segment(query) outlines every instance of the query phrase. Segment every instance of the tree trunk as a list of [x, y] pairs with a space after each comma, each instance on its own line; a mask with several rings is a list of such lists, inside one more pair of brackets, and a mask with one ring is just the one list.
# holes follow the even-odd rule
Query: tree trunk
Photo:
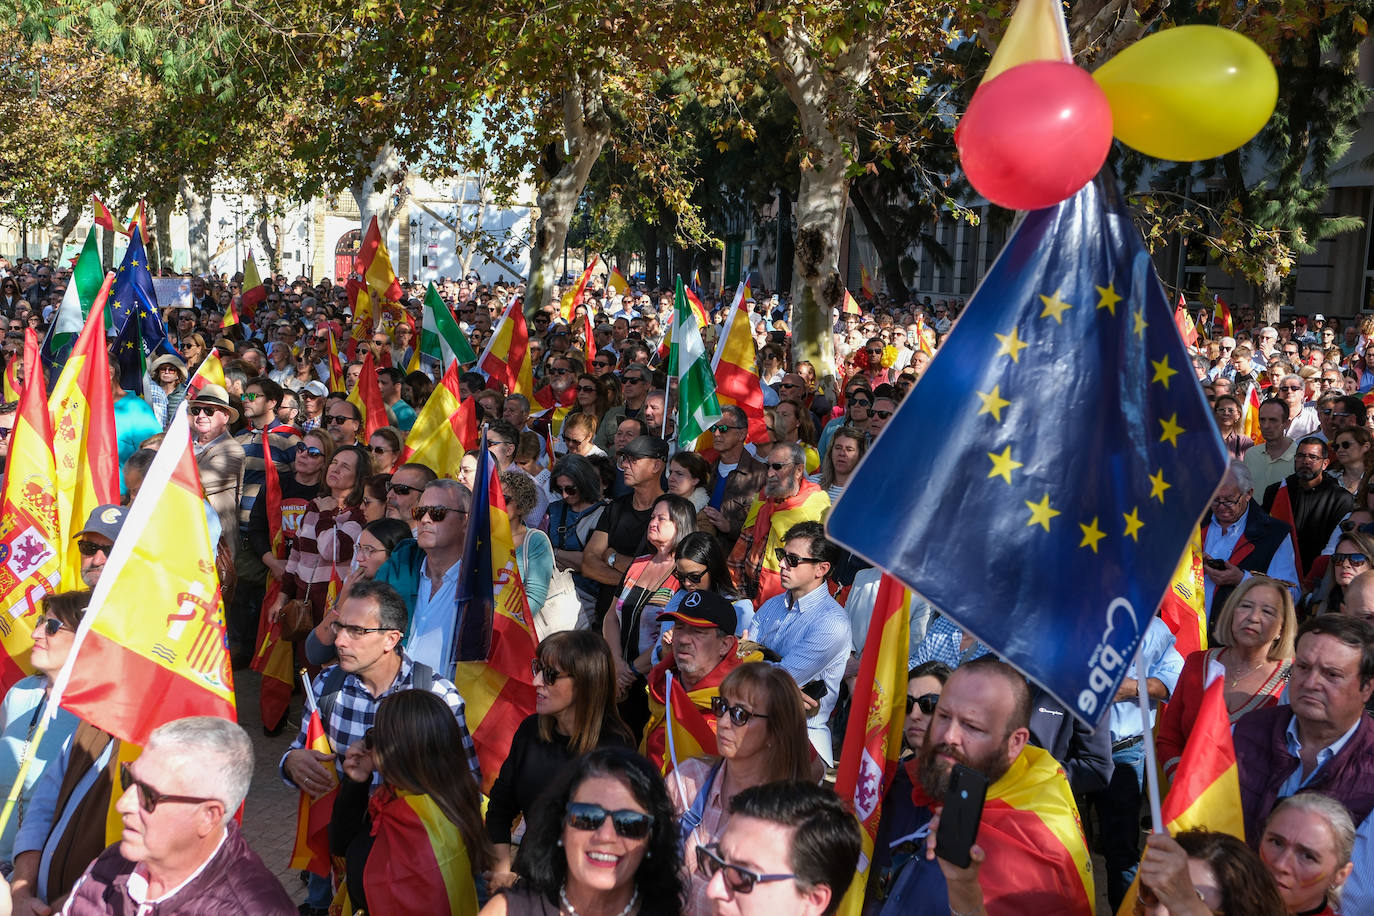
[[1285, 291], [1285, 278], [1279, 267], [1270, 261], [1264, 265], [1260, 282], [1255, 285], [1261, 317], [1265, 326], [1276, 326], [1280, 320], [1280, 308], [1286, 300]]
[[881, 215], [884, 205], [882, 201], [869, 201], [870, 190], [861, 179], [851, 186], [849, 198], [866, 228], [870, 240], [874, 245], [879, 260], [878, 269], [881, 273], [889, 295], [898, 302], [906, 302], [909, 298], [909, 291], [901, 272], [900, 262], [911, 239], [889, 231], [883, 223]]
[[385, 239], [397, 207], [392, 188], [397, 183], [400, 172], [400, 162], [391, 144], [386, 144], [377, 153], [370, 164], [368, 176], [349, 187], [360, 213], [361, 228], [365, 232], [373, 216], [377, 217], [381, 234]]
[[174, 270], [171, 236], [171, 222], [175, 199], [174, 194], [169, 194], [156, 200], [153, 205], [154, 228], [153, 233], [157, 248], [157, 258], [155, 262], [160, 274], [166, 275]]
[[68, 208], [62, 219], [53, 226], [53, 231], [49, 238], [48, 251], [47, 257], [50, 264], [57, 266], [67, 239], [75, 228], [81, 214], [80, 208], [69, 203]]
[[550, 144], [543, 154], [536, 174], [538, 219], [531, 248], [530, 276], [527, 283], [524, 307], [527, 316], [532, 317], [550, 302], [558, 268], [558, 258], [564, 246], [570, 222], [591, 170], [610, 135], [610, 124], [605, 112], [600, 71], [586, 77], [574, 76], [562, 95], [562, 118], [566, 149], [560, 149], [561, 143]]
[[212, 193], [209, 181], [198, 177], [195, 181], [183, 177], [179, 184], [179, 192], [188, 215], [188, 244], [191, 273], [196, 276], [208, 276], [210, 264], [210, 216]]

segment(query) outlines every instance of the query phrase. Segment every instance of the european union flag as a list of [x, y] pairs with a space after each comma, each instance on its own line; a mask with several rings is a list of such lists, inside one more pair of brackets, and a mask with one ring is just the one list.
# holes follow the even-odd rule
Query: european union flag
[[144, 378], [149, 357], [165, 353], [179, 355], [169, 342], [166, 327], [160, 315], [140, 228], [135, 227], [116, 277], [109, 301], [115, 340], [112, 352], [120, 368], [120, 384], [124, 389], [142, 395]]
[[1227, 457], [1148, 254], [1113, 178], [1106, 171], [1069, 200], [1025, 215], [931, 365], [870, 450], [828, 518], [831, 537], [890, 572], [1050, 692], [1078, 717], [1093, 726], [1104, 717], [1154, 611], [1226, 468]]
[[487, 444], [487, 431], [484, 424], [477, 454], [477, 466], [474, 474], [472, 499], [456, 594], [455, 634], [451, 643], [453, 656], [448, 661], [448, 670], [452, 671], [457, 662], [487, 662], [492, 645], [495, 598], [491, 541], [490, 499], [491, 473], [491, 459]]

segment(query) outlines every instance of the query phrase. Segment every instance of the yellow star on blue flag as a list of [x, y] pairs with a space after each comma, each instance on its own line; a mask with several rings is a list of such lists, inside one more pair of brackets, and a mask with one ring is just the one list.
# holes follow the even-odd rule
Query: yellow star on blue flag
[[177, 354], [168, 338], [167, 329], [159, 314], [157, 298], [149, 270], [140, 228], [135, 226], [109, 300], [112, 304], [111, 325], [118, 345], [115, 351], [120, 369], [120, 384], [125, 390], [143, 394], [143, 380], [149, 355]]
[[1226, 467], [1227, 456], [1189, 362], [1162, 285], [1113, 177], [1107, 171], [1059, 205], [1026, 213], [929, 367], [867, 453], [827, 520], [829, 536], [897, 578], [1056, 697], [1073, 715], [1094, 727], [1105, 716], [1150, 621]]

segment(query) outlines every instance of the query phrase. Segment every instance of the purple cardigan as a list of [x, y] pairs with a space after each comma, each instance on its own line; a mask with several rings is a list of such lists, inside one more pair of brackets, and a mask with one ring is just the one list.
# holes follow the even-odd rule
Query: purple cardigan
[[[1232, 734], [1236, 755], [1247, 842], [1257, 849], [1265, 820], [1279, 801], [1278, 792], [1285, 781], [1301, 764], [1288, 750], [1285, 732], [1294, 714], [1291, 706], [1283, 705], [1252, 711], [1235, 724]], [[1331, 796], [1348, 808], [1356, 824], [1362, 823], [1374, 807], [1374, 720], [1367, 712], [1362, 714], [1359, 726], [1346, 744], [1316, 775], [1304, 788]]]

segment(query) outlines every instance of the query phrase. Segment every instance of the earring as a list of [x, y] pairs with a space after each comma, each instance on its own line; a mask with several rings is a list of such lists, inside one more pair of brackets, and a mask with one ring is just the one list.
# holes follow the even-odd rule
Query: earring
[[557, 847], [562, 847], [564, 846], [564, 842], [562, 838], [559, 838], [556, 842]]

